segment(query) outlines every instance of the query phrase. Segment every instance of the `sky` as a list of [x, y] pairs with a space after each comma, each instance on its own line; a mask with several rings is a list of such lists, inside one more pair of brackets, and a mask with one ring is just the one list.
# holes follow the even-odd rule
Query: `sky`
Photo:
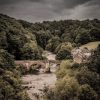
[[20, 19], [25, 20], [31, 22], [36, 22], [47, 21], [56, 20], [73, 19], [83, 20], [86, 19], [93, 19], [95, 18], [100, 19], [100, 0], [0, 0], [0, 13], [2, 13], [8, 15], [17, 19]]

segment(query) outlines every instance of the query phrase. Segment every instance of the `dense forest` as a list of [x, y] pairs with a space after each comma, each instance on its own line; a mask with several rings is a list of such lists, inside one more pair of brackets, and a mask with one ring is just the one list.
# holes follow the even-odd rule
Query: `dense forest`
[[81, 21], [77, 20], [71, 20], [49, 21], [45, 21], [41, 23], [31, 23], [21, 20], [17, 20], [6, 15], [0, 14], [0, 100], [30, 100], [27, 95], [27, 94], [24, 90], [24, 89], [21, 85], [21, 81], [20, 79], [21, 73], [16, 67], [14, 63], [14, 60], [41, 60], [46, 59], [42, 56], [42, 52], [45, 50], [52, 52], [56, 54], [56, 59], [59, 60], [65, 60], [61, 62], [60, 68], [56, 71], [57, 81], [54, 89], [50, 90], [47, 89], [45, 98], [47, 100], [99, 100], [100, 96], [100, 62], [99, 64], [100, 58], [100, 45], [94, 50], [94, 54], [92, 56], [90, 60], [90, 62], [83, 64], [74, 63], [71, 56], [71, 50], [76, 47], [80, 47], [80, 46], [90, 42], [99, 41], [100, 41], [100, 20], [96, 19], [92, 20], [85, 20]]

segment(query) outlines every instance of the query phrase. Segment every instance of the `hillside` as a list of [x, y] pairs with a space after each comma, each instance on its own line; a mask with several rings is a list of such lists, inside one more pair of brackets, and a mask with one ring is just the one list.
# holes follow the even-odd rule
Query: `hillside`
[[[19, 20], [17, 20], [8, 16], [1, 14], [0, 15], [0, 48], [7, 50], [10, 54], [14, 55], [15, 59], [19, 60], [22, 59], [31, 59], [35, 60], [40, 59], [44, 59], [42, 56], [43, 49], [46, 50], [50, 51], [56, 54], [57, 55], [56, 58], [59, 59], [64, 59], [69, 58], [68, 54], [70, 55], [70, 50], [74, 47], [83, 45], [89, 42], [99, 41], [100, 39], [100, 20], [96, 19], [92, 20], [84, 20], [82, 21], [76, 20], [50, 21], [45, 21], [41, 23], [30, 23], [25, 21]], [[63, 55], [64, 55], [64, 57], [60, 56]], [[66, 51], [67, 53], [65, 53]]]
[[[17, 20], [6, 15], [0, 14], [0, 100], [30, 100], [29, 96], [32, 97], [36, 96], [37, 100], [43, 98], [43, 100], [99, 100], [100, 96], [100, 44], [100, 30], [100, 20], [96, 19], [92, 20], [85, 20], [81, 21], [77, 20], [71, 20], [49, 21], [45, 21], [41, 23], [31, 23], [21, 20]], [[79, 47], [83, 48], [86, 47], [90, 49], [96, 49], [92, 52], [94, 52], [89, 59], [89, 61], [84, 63], [79, 63], [81, 64], [74, 62], [74, 61], [72, 57], [71, 52], [75, 47]], [[30, 65], [28, 61], [32, 61], [33, 62], [38, 60], [44, 63], [41, 64], [37, 63]], [[22, 64], [15, 64], [16, 61], [21, 61], [24, 63]], [[36, 90], [37, 91], [41, 91], [41, 95], [37, 94]], [[60, 65], [56, 63], [57, 60], [60, 64]], [[78, 51], [79, 54], [82, 55], [81, 52]], [[48, 61], [52, 58], [52, 62]], [[53, 87], [48, 87], [53, 84]], [[26, 90], [31, 92], [27, 93]], [[45, 85], [47, 84], [48, 86]]]
[[19, 60], [22, 59], [42, 59], [41, 51], [39, 45], [38, 47], [37, 42], [34, 34], [33, 34], [22, 26], [16, 19], [9, 17], [5, 15], [0, 14], [0, 48], [7, 50], [7, 51], [15, 57], [15, 59]]
[[92, 50], [93, 48], [93, 50], [97, 48], [100, 43], [100, 41], [95, 41], [97, 42], [91, 42], [81, 46], [80, 48], [82, 48], [86, 47], [90, 50]]

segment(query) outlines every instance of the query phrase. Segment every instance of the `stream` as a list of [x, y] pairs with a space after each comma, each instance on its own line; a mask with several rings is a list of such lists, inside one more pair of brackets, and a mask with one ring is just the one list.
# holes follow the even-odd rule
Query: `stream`
[[[51, 73], [45, 74], [47, 73], [40, 73], [36, 75], [26, 75], [22, 77], [23, 85], [24, 86], [28, 88], [27, 91], [28, 94], [31, 99], [34, 100], [44, 100], [42, 99], [43, 98], [39, 99], [38, 96], [41, 97], [43, 92], [43, 90], [45, 86], [52, 87], [55, 85], [56, 80], [56, 76], [54, 72], [55, 72], [57, 68], [57, 64], [53, 64], [49, 67], [51, 68]], [[52, 52], [44, 51], [43, 53], [43, 57], [44, 56], [49, 60], [55, 60], [55, 54], [50, 53]]]

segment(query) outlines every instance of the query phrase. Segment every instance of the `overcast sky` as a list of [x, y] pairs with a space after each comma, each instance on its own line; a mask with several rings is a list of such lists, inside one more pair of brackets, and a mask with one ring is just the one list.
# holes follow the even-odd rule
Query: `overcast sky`
[[12, 17], [19, 19], [21, 19], [32, 22], [37, 22], [45, 20], [45, 21], [49, 20], [72, 19], [77, 19], [81, 20], [84, 19], [99, 18], [100, 20], [100, 0], [0, 0], [0, 13], [6, 14]]

